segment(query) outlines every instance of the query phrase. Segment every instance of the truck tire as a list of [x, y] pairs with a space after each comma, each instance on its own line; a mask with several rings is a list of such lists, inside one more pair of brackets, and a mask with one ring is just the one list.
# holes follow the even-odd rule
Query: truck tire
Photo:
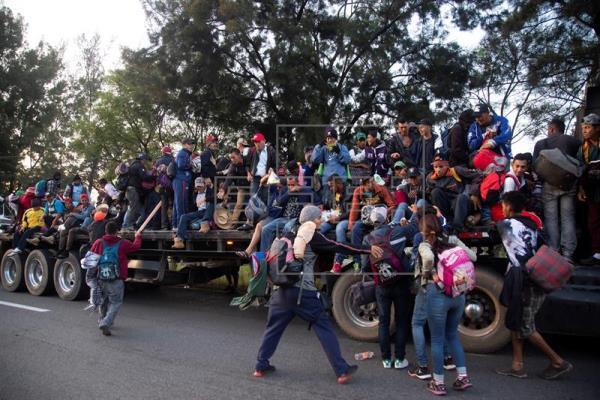
[[81, 268], [79, 259], [75, 252], [70, 252], [67, 258], [57, 259], [54, 268], [54, 274], [53, 278], [54, 282], [54, 286], [59, 297], [63, 300], [72, 301], [80, 299], [84, 297], [88, 294], [88, 288], [85, 282], [85, 271]]
[[29, 293], [36, 296], [40, 296], [48, 294], [53, 290], [53, 281], [54, 259], [47, 250], [37, 249], [32, 251], [31, 252], [25, 261], [24, 276], [25, 284]]
[[[339, 279], [334, 283], [332, 294], [332, 308], [333, 316], [337, 324], [344, 333], [353, 339], [361, 341], [374, 342], [378, 341], [378, 321], [377, 307], [375, 302], [356, 308], [352, 305], [350, 288], [353, 284], [362, 280], [362, 276], [358, 274], [348, 273], [341, 275]], [[392, 317], [391, 326], [394, 327], [393, 315], [392, 311]]]
[[499, 274], [484, 267], [478, 267], [476, 271], [476, 288], [466, 295], [465, 312], [459, 328], [459, 334], [465, 351], [476, 353], [489, 353], [497, 351], [509, 343], [510, 339], [510, 332], [504, 325], [506, 310], [500, 303], [499, 299], [503, 283], [503, 279]]
[[23, 273], [25, 260], [22, 254], [13, 254], [9, 251], [3, 255], [0, 267], [0, 275], [2, 286], [6, 291], [13, 292], [23, 290], [24, 286]]

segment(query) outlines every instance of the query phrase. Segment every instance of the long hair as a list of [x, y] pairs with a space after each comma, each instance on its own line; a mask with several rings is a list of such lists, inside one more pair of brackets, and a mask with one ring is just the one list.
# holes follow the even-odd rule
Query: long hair
[[448, 237], [442, 230], [438, 217], [434, 214], [426, 213], [421, 219], [419, 224], [423, 235], [423, 239], [431, 244], [433, 250], [436, 255], [455, 246], [448, 241]]

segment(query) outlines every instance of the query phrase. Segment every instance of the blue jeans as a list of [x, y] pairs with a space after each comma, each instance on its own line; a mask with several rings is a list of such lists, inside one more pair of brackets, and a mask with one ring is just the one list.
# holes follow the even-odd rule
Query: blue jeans
[[390, 334], [391, 306], [394, 305], [395, 323], [395, 358], [399, 360], [404, 360], [405, 356], [406, 333], [405, 328], [409, 315], [410, 291], [411, 279], [408, 277], [402, 279], [397, 283], [388, 287], [376, 286], [376, 293], [377, 307], [379, 318], [378, 336], [382, 359], [391, 359], [391, 339]]
[[268, 251], [278, 232], [282, 231], [287, 223], [291, 220], [285, 217], [281, 217], [273, 220], [266, 224], [262, 227], [260, 244], [259, 251], [264, 252]]
[[463, 348], [460, 341], [458, 333], [458, 327], [464, 311], [465, 301], [465, 294], [452, 298], [440, 291], [435, 284], [429, 283], [426, 288], [427, 306], [427, 319], [431, 335], [431, 348], [434, 374], [443, 376], [444, 370], [443, 366], [444, 360], [444, 342], [446, 342], [457, 368], [466, 368], [466, 362]]
[[[336, 239], [337, 242], [342, 243], [347, 243], [346, 234], [348, 227], [349, 221], [347, 220], [342, 220], [335, 225]], [[339, 262], [340, 263], [344, 260], [345, 256], [343, 254], [337, 253], [336, 252], [334, 259], [335, 262]]]
[[576, 185], [570, 191], [564, 191], [545, 182], [543, 186], [542, 199], [544, 211], [544, 223], [548, 236], [549, 246], [558, 251], [565, 257], [572, 257], [577, 246], [577, 242], [575, 218], [575, 207]]
[[275, 291], [269, 302], [267, 325], [262, 340], [257, 357], [256, 370], [264, 370], [270, 366], [269, 360], [273, 355], [282, 336], [288, 324], [297, 316], [304, 320], [312, 323], [312, 327], [319, 340], [336, 375], [339, 376], [347, 372], [349, 366], [341, 354], [339, 343], [329, 317], [323, 308], [317, 291], [303, 290], [300, 305], [297, 304], [299, 289], [292, 286], [292, 288], [281, 288]]
[[214, 211], [214, 204], [211, 203], [207, 205], [206, 209], [198, 211], [187, 213], [181, 216], [177, 227], [177, 231], [176, 236], [183, 240], [187, 239], [187, 231], [189, 227], [191, 222], [197, 219], [201, 219], [201, 222], [207, 222], [212, 219], [212, 215]]
[[103, 303], [99, 310], [100, 314], [99, 323], [100, 327], [104, 326], [111, 327], [113, 324], [117, 314], [123, 302], [124, 292], [124, 281], [120, 279], [118, 279], [111, 281], [105, 281], [99, 280], [99, 285], [102, 291]]
[[141, 201], [140, 196], [136, 188], [132, 186], [128, 186], [126, 190], [125, 197], [127, 199], [128, 205], [123, 225], [123, 228], [131, 228], [138, 220], [142, 213], [143, 209]]
[[186, 180], [175, 178], [172, 183], [174, 193], [173, 210], [173, 229], [178, 227], [179, 220], [185, 213], [186, 215], [189, 205], [189, 182]]
[[[414, 347], [418, 365], [424, 367], [428, 365], [428, 358], [426, 348], [426, 342], [424, 330], [425, 323], [427, 322], [427, 303], [426, 290], [423, 288], [419, 288], [415, 298], [414, 307], [411, 324]], [[446, 343], [444, 343], [444, 356], [449, 356]]]
[[[406, 218], [408, 220], [412, 219], [413, 213], [410, 209], [408, 203], [400, 203], [397, 207], [391, 222], [391, 225], [395, 225], [399, 224], [402, 218]], [[427, 203], [424, 199], [419, 199], [416, 203], [417, 208], [420, 208], [426, 205]]]

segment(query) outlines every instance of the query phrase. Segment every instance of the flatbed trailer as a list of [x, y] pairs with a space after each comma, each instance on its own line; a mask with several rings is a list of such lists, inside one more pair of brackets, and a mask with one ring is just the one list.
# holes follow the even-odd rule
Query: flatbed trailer
[[[193, 284], [206, 282], [238, 269], [242, 264], [234, 251], [246, 249], [253, 233], [233, 230], [213, 230], [207, 233], [189, 231], [184, 249], [171, 250], [173, 231], [156, 231], [149, 230], [142, 233], [142, 248], [130, 256], [128, 281], [154, 285]], [[481, 230], [460, 233], [461, 240], [478, 252], [476, 267], [476, 288], [467, 295], [464, 318], [459, 328], [462, 342], [467, 351], [482, 353], [493, 352], [505, 346], [510, 340], [509, 332], [504, 326], [505, 309], [499, 301], [507, 259], [495, 255], [494, 247], [500, 245], [496, 230]], [[11, 254], [12, 233], [0, 233], [0, 276], [3, 289], [10, 292], [26, 289], [33, 295], [48, 295], [55, 292], [62, 299], [70, 301], [85, 298], [88, 294], [80, 259], [89, 246], [87, 235], [78, 236], [74, 248], [66, 258], [57, 258], [57, 247], [43, 243], [36, 247], [29, 246], [24, 254]], [[600, 336], [600, 268], [577, 268], [567, 287], [549, 295], [538, 317], [538, 325], [544, 332], [592, 336]], [[344, 333], [359, 341], [377, 341], [378, 317], [375, 303], [357, 307], [353, 306], [350, 291], [351, 286], [362, 279], [361, 275], [347, 268], [343, 273], [327, 281], [332, 286], [333, 318]], [[121, 231], [120, 236], [133, 240], [134, 231]], [[332, 263], [323, 259], [321, 272], [326, 272]]]

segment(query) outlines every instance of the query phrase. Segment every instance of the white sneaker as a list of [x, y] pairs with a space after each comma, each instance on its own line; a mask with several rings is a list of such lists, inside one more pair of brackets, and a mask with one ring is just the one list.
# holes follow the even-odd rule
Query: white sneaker
[[408, 367], [409, 365], [409, 363], [407, 359], [399, 360], [401, 359], [396, 359], [394, 362], [394, 368], [397, 369], [403, 369]]
[[18, 254], [22, 253], [22, 250], [18, 248], [14, 249], [13, 248], [11, 255]]

